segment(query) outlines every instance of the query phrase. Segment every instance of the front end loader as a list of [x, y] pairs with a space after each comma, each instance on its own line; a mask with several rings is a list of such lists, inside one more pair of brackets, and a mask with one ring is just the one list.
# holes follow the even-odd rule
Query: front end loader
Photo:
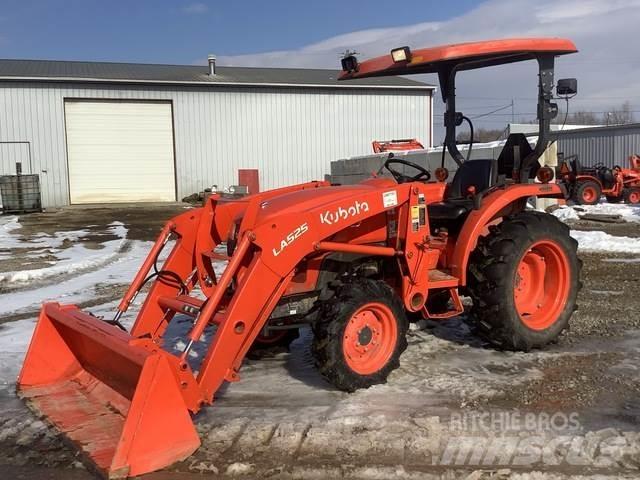
[[[558, 111], [553, 101], [554, 57], [577, 51], [571, 41], [560, 39], [513, 39], [414, 50], [394, 49], [391, 54], [361, 63], [354, 56], [343, 58], [342, 80], [371, 76], [438, 73], [445, 103], [446, 148], [459, 167], [450, 182], [444, 165], [432, 174], [422, 166], [389, 156], [378, 174], [356, 185], [338, 186], [318, 181], [271, 190], [231, 201], [214, 194], [201, 207], [184, 212], [167, 223], [124, 296], [112, 321], [98, 318], [72, 305], [44, 303], [17, 385], [18, 394], [80, 449], [88, 463], [110, 478], [140, 475], [189, 457], [201, 444], [190, 417], [212, 401], [223, 383], [239, 381], [243, 359], [257, 343], [291, 342], [292, 333], [308, 325], [313, 331], [312, 353], [320, 373], [337, 388], [349, 392], [386, 381], [407, 345], [405, 337], [409, 317], [446, 319], [463, 313], [462, 291], [474, 300], [470, 313], [482, 335], [496, 347], [522, 351], [545, 346], [565, 329], [575, 308], [581, 265], [567, 227], [548, 214], [524, 210], [530, 197], [566, 198], [562, 186], [551, 182], [554, 172], [537, 161], [548, 146], [549, 123]], [[538, 109], [540, 136], [534, 149], [525, 138], [511, 136], [498, 159], [465, 161], [455, 144], [456, 128], [464, 118], [455, 108], [456, 72], [524, 60], [536, 60], [539, 68]], [[163, 342], [168, 326], [177, 317], [193, 319], [181, 353], [173, 355]], [[147, 296], [129, 332], [120, 322], [135, 298], [144, 289]], [[196, 344], [208, 350], [201, 363], [195, 364], [189, 354]], [[172, 248], [165, 261], [159, 262], [163, 248]], [[223, 262], [227, 265], [219, 276], [215, 269]]]

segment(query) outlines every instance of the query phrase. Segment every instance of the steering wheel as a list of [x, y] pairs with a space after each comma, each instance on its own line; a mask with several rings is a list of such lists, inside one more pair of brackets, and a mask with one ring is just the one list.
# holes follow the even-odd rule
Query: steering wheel
[[[401, 159], [390, 157], [383, 165], [391, 174], [398, 183], [404, 183], [423, 180], [428, 181], [431, 177], [430, 172], [421, 166], [409, 161]], [[414, 176], [408, 176], [390, 167], [393, 163], [412, 167], [420, 172]]]

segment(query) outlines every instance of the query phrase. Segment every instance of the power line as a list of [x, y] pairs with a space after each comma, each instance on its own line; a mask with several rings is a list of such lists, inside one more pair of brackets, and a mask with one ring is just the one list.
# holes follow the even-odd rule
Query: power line
[[[492, 111], [477, 115], [469, 117], [472, 119], [476, 119], [496, 114], [498, 113], [495, 113], [504, 110], [508, 108], [512, 108], [513, 104], [511, 102], [510, 104], [503, 106]], [[513, 112], [509, 114], [510, 116]], [[506, 115], [504, 114], [499, 114], [502, 115]]]

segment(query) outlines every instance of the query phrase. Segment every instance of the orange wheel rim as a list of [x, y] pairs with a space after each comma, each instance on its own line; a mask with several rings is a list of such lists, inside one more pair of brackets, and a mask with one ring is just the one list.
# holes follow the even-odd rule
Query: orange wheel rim
[[360, 307], [351, 317], [345, 328], [343, 338], [343, 352], [347, 365], [355, 372], [362, 375], [373, 374], [385, 366], [394, 352], [398, 334], [395, 318], [390, 308], [381, 303], [373, 302]]
[[543, 240], [533, 244], [520, 260], [515, 277], [514, 297], [516, 309], [523, 323], [528, 327], [534, 330], [543, 330], [555, 323], [566, 306], [570, 288], [570, 269], [567, 255], [557, 243], [547, 240]]
[[640, 203], [640, 192], [634, 191], [629, 194], [629, 202], [633, 204], [637, 204]]
[[588, 187], [584, 188], [583, 193], [583, 200], [586, 202], [592, 202], [596, 200], [597, 194], [596, 189], [593, 187]]

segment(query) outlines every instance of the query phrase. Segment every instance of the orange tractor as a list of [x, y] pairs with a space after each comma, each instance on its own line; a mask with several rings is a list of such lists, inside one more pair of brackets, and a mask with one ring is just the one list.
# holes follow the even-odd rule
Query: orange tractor
[[593, 205], [598, 203], [603, 194], [609, 203], [619, 203], [623, 201], [629, 204], [636, 205], [640, 204], [640, 156], [634, 154], [629, 157], [630, 168], [623, 168], [617, 165], [610, 168], [601, 163], [597, 164], [592, 167], [582, 167], [579, 163], [576, 155], [568, 156], [561, 164], [558, 177], [568, 191], [570, 197], [576, 204], [585, 205]]
[[[201, 445], [191, 416], [213, 401], [222, 384], [239, 381], [244, 357], [260, 336], [266, 339], [310, 325], [313, 332], [312, 352], [320, 373], [337, 388], [349, 392], [383, 382], [396, 367], [407, 344], [408, 315], [441, 320], [462, 314], [461, 291], [474, 300], [470, 313], [481, 335], [498, 348], [529, 351], [553, 341], [566, 328], [576, 306], [581, 264], [567, 227], [550, 214], [525, 210], [529, 197], [566, 198], [562, 186], [551, 182], [553, 171], [537, 162], [547, 147], [550, 122], [558, 112], [554, 100], [554, 58], [577, 51], [572, 41], [554, 38], [501, 40], [410, 50], [407, 46], [361, 64], [353, 55], [343, 59], [342, 80], [375, 76], [438, 73], [445, 104], [446, 148], [459, 166], [450, 183], [442, 166], [434, 173], [402, 159], [389, 158], [383, 166], [393, 177], [375, 176], [356, 185], [336, 186], [318, 181], [266, 191], [235, 200], [212, 195], [203, 207], [187, 211], [167, 222], [122, 300], [113, 320], [102, 320], [71, 305], [44, 303], [17, 383], [18, 394], [76, 445], [92, 465], [111, 478], [141, 475], [190, 456]], [[515, 136], [498, 158], [465, 162], [456, 145], [456, 128], [462, 120], [455, 106], [455, 80], [457, 72], [526, 60], [536, 60], [539, 72], [538, 103], [540, 136], [535, 148]], [[168, 327], [177, 317], [192, 319], [181, 353], [173, 354], [162, 342]], [[127, 331], [120, 320], [144, 286], [150, 287], [132, 328]], [[196, 344], [208, 351], [198, 364], [189, 354]], [[167, 244], [173, 247], [161, 266], [158, 257]], [[221, 261], [228, 262], [221, 276], [213, 268]], [[572, 89], [560, 80], [558, 94]], [[292, 337], [279, 335], [278, 341], [289, 342]]]

